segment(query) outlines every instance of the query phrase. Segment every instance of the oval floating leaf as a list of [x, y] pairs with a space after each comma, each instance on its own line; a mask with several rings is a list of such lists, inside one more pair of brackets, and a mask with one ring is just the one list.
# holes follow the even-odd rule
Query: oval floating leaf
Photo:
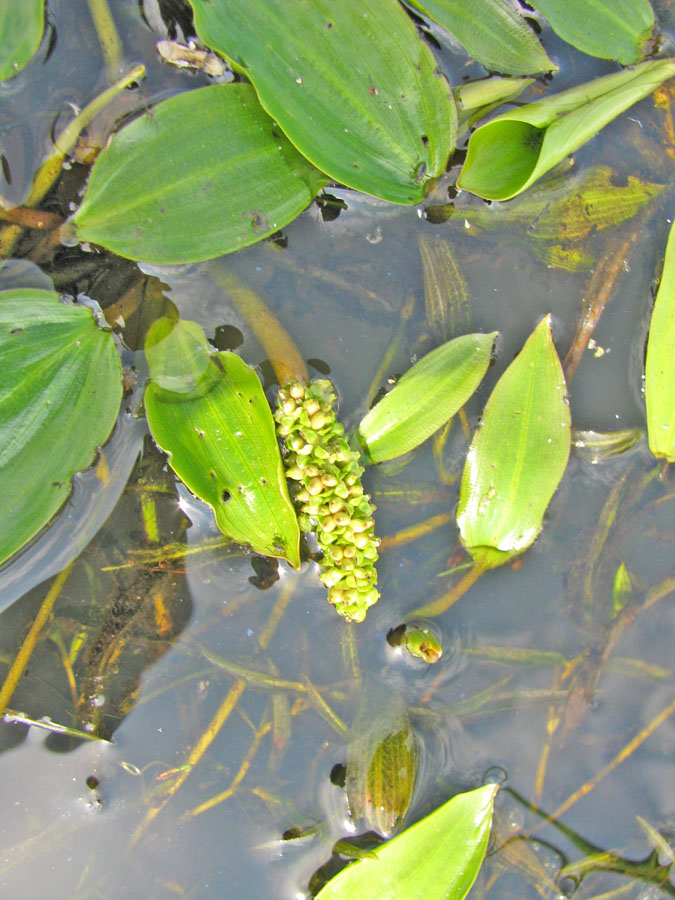
[[6, 80], [17, 74], [31, 59], [40, 45], [44, 29], [44, 0], [21, 0], [20, 3], [5, 2], [0, 4], [0, 80]]
[[477, 565], [486, 568], [496, 567], [528, 548], [541, 530], [545, 510], [565, 471], [570, 449], [570, 415], [563, 372], [552, 340], [549, 316], [546, 316], [528, 339], [519, 355], [504, 373], [491, 394], [468, 453], [461, 483], [457, 516], [461, 538]]
[[145, 392], [145, 407], [151, 434], [161, 449], [168, 453], [171, 466], [188, 488], [214, 509], [217, 523], [223, 533], [265, 555], [283, 557], [295, 566], [299, 566], [299, 528], [288, 493], [272, 415], [257, 374], [234, 353], [223, 352], [214, 355], [204, 376], [195, 389], [187, 393], [170, 392], [151, 382]]
[[644, 62], [634, 68], [609, 75], [503, 114], [476, 129], [470, 139], [466, 159], [457, 182], [458, 187], [489, 200], [507, 200], [519, 194], [593, 136], [614, 118], [651, 92], [665, 80], [675, 75], [675, 59], [661, 59]]
[[651, 318], [645, 368], [645, 388], [648, 434], [650, 450], [656, 457], [663, 457], [670, 462], [675, 462], [675, 353], [673, 349], [675, 345], [675, 226], [671, 226], [665, 256], [663, 269]]
[[388, 686], [370, 683], [365, 686], [358, 712], [351, 727], [347, 755], [346, 786], [350, 810], [358, 828], [362, 825], [386, 837], [390, 836], [402, 821], [410, 806], [417, 772], [418, 750], [405, 703], [401, 696]]
[[89, 308], [61, 303], [57, 294], [42, 290], [24, 289], [0, 292], [0, 357], [3, 362], [0, 390], [0, 487], [4, 513], [0, 527], [0, 562], [10, 556], [38, 532], [53, 516], [69, 495], [71, 477], [92, 462], [97, 448], [106, 441], [115, 423], [122, 395], [121, 363], [111, 334], [99, 329]]
[[373, 462], [380, 462], [402, 455], [420, 444], [438, 429], [462, 407], [480, 384], [489, 364], [492, 348], [497, 333], [464, 335], [438, 347], [418, 361], [400, 380], [397, 384], [362, 420], [358, 428], [358, 437]]
[[410, 0], [411, 4], [452, 34], [474, 59], [491, 71], [514, 75], [524, 75], [553, 70], [558, 68], [549, 58], [532, 30], [514, 5], [507, 0]]
[[421, 201], [431, 180], [442, 174], [455, 139], [456, 115], [450, 87], [439, 73], [432, 52], [420, 40], [411, 21], [396, 0], [382, 0], [367, 4], [360, 0], [313, 0], [291, 13], [285, 0], [264, 0], [242, 5], [240, 0], [191, 0], [197, 32], [204, 43], [226, 56], [232, 65], [252, 81], [264, 107], [294, 144], [314, 165], [342, 184], [392, 202], [407, 204]]
[[131, 259], [162, 263], [180, 263], [209, 259], [256, 243], [293, 220], [310, 202], [326, 181], [292, 146], [260, 106], [252, 86], [244, 84], [206, 86], [168, 99], [118, 132], [94, 163], [83, 202], [73, 218], [77, 239], [97, 243]]
[[496, 785], [486, 785], [475, 790], [457, 795], [434, 812], [391, 840], [374, 850], [372, 856], [349, 865], [318, 892], [317, 900], [415, 900], [463, 900], [473, 884], [484, 857], [490, 831]]
[[580, 50], [590, 55], [606, 59], [616, 59], [624, 65], [630, 65], [645, 55], [644, 50], [654, 25], [654, 13], [648, 0], [537, 0], [536, 7], [546, 18], [557, 35]]

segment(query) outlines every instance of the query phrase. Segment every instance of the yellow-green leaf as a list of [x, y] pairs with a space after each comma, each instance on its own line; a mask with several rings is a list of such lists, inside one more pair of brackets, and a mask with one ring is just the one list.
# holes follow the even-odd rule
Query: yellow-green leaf
[[492, 348], [497, 332], [469, 334], [454, 339], [433, 350], [416, 363], [400, 380], [397, 384], [362, 420], [358, 429], [358, 437], [373, 462], [379, 462], [403, 455], [427, 439], [463, 406], [479, 385], [489, 365]]
[[373, 857], [360, 860], [347, 866], [318, 893], [317, 900], [463, 900], [473, 884], [485, 854], [491, 825], [494, 799], [498, 786], [486, 785], [475, 790], [457, 795], [435, 811], [402, 833], [373, 851]]
[[651, 318], [645, 368], [645, 390], [649, 447], [654, 456], [663, 457], [671, 463], [675, 460], [675, 225], [671, 227], [666, 249], [663, 269]]
[[477, 565], [486, 568], [497, 567], [528, 548], [541, 531], [544, 513], [565, 471], [570, 449], [570, 414], [563, 372], [551, 337], [550, 316], [546, 316], [528, 339], [520, 353], [500, 378], [489, 399], [469, 450], [462, 478], [457, 515], [461, 538]]

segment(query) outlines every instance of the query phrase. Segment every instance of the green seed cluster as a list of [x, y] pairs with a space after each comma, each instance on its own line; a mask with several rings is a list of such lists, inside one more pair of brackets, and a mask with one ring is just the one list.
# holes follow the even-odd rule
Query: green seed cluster
[[331, 381], [317, 378], [307, 386], [294, 382], [279, 390], [276, 414], [277, 432], [285, 448], [286, 477], [298, 485], [292, 496], [299, 510], [298, 521], [303, 532], [315, 531], [323, 554], [320, 577], [328, 589], [328, 599], [346, 620], [363, 621], [368, 608], [379, 599], [376, 568], [378, 539], [374, 535], [373, 506], [360, 481], [364, 468], [358, 463], [359, 455], [349, 447], [342, 425], [336, 421], [334, 408], [336, 397]]

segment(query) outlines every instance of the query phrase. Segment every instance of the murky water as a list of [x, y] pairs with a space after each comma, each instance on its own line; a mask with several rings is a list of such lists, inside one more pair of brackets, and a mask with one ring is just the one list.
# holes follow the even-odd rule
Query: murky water
[[[377, 505], [377, 530], [385, 539], [378, 568], [383, 596], [362, 626], [347, 625], [329, 608], [313, 562], [299, 571], [251, 556], [221, 540], [209, 509], [177, 484], [137, 414], [147, 369], [128, 334], [124, 360], [137, 376], [105, 455], [111, 476], [104, 488], [94, 469], [77, 477], [73, 496], [54, 523], [28, 550], [1, 570], [0, 668], [6, 672], [57, 573], [74, 560], [40, 641], [9, 705], [15, 712], [96, 733], [107, 740], [87, 742], [9, 721], [1, 726], [0, 897], [52, 898], [288, 898], [305, 896], [312, 874], [329, 860], [335, 840], [355, 832], [336, 773], [347, 758], [348, 730], [366, 690], [403, 697], [423, 753], [408, 823], [456, 793], [495, 778], [501, 783], [492, 851], [471, 897], [672, 897], [675, 888], [638, 863], [653, 851], [639, 816], [672, 842], [675, 829], [672, 696], [672, 587], [673, 495], [642, 440], [625, 452], [598, 461], [587, 448], [575, 450], [537, 542], [516, 565], [485, 574], [458, 603], [434, 622], [446, 651], [435, 666], [413, 666], [389, 646], [386, 635], [418, 607], [444, 594], [458, 576], [445, 574], [460, 558], [454, 515], [457, 490], [468, 441], [455, 421], [439, 460], [428, 441], [406, 464], [369, 468], [364, 480]], [[268, 242], [220, 261], [255, 289], [290, 332], [315, 375], [330, 373], [339, 394], [341, 420], [357, 424], [383, 353], [400, 340], [381, 385], [441, 341], [426, 313], [418, 236], [448, 243], [469, 287], [471, 330], [500, 332], [497, 359], [466, 412], [473, 427], [494, 384], [542, 316], [551, 311], [560, 356], [571, 342], [590, 272], [569, 273], [540, 262], [527, 229], [468, 227], [475, 204], [461, 195], [449, 220], [434, 224], [416, 209], [400, 209], [337, 190], [348, 206], [330, 222], [314, 206], [284, 231], [284, 246]], [[594, 337], [598, 350], [586, 352], [570, 389], [573, 427], [601, 432], [645, 426], [640, 371], [652, 295], [673, 210], [672, 165], [663, 148], [663, 116], [648, 97], [576, 155], [577, 169], [610, 164], [619, 182], [632, 174], [669, 186], [647, 216], [593, 236], [586, 246], [599, 260], [636, 227], [640, 229]], [[57, 40], [48, 59], [46, 43], [27, 71], [3, 90], [3, 151], [13, 180], [2, 189], [7, 201], [19, 202], [48, 139], [56, 109], [86, 102], [103, 84], [96, 39], [83, 1], [48, 5]], [[223, 298], [210, 267], [141, 268], [161, 280], [183, 318], [197, 320], [220, 349], [232, 348], [269, 378], [263, 352], [238, 312]], [[130, 64], [144, 60], [149, 78], [125, 99], [130, 110], [202, 82], [202, 77], [173, 71], [155, 60], [153, 35], [131, 0], [114, 8]], [[2, 272], [26, 285], [52, 280], [58, 289], [83, 290], [104, 306], [115, 301], [114, 262], [105, 256], [85, 275], [86, 254], [67, 247], [40, 270]], [[545, 33], [543, 40], [562, 66], [560, 88], [612, 69], [572, 53]], [[626, 616], [613, 607], [613, 584], [623, 562], [634, 585]], [[426, 535], [399, 543], [401, 530], [431, 520]], [[148, 540], [148, 509], [154, 504], [158, 539]], [[402, 327], [401, 310], [412, 295], [415, 314]], [[650, 730], [623, 759], [616, 757], [644, 729]]]

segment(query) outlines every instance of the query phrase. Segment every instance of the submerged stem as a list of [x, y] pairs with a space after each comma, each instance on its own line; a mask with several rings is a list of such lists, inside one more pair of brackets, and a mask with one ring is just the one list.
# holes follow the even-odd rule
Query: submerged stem
[[450, 591], [438, 599], [418, 609], [411, 613], [411, 617], [434, 617], [445, 612], [461, 598], [487, 569], [475, 564], [471, 568]]
[[107, 0], [88, 0], [89, 9], [97, 34], [105, 62], [108, 79], [112, 82], [121, 68], [122, 60], [122, 46]]

